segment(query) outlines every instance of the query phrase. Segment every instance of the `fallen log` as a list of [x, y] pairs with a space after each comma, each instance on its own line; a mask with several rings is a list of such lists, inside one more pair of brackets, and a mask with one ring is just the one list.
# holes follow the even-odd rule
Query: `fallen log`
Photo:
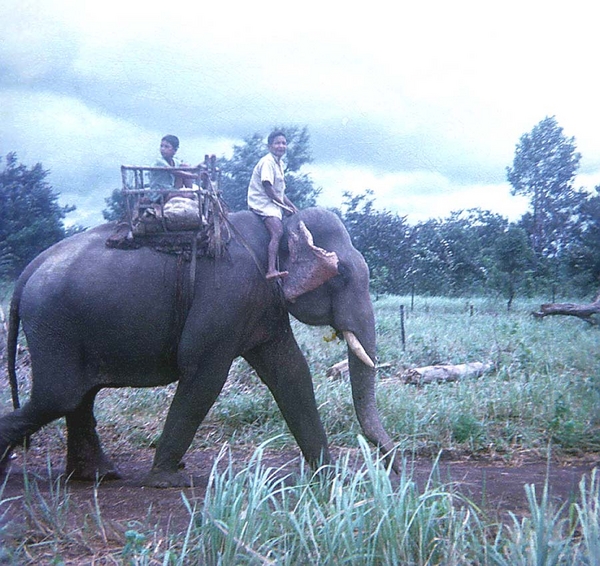
[[335, 380], [342, 379], [349, 377], [349, 373], [348, 360], [346, 359], [331, 366], [326, 372], [326, 376], [330, 378]]
[[453, 382], [469, 378], [477, 378], [494, 369], [494, 364], [490, 363], [476, 362], [453, 365], [435, 365], [418, 368], [408, 369], [399, 376], [405, 383], [420, 386], [432, 383], [440, 383]]
[[530, 313], [537, 318], [542, 318], [546, 316], [557, 315], [573, 316], [579, 318], [592, 325], [597, 325], [598, 321], [592, 317], [596, 314], [600, 313], [600, 302], [597, 298], [595, 302], [587, 304], [563, 303], [552, 303], [542, 304], [539, 311]]

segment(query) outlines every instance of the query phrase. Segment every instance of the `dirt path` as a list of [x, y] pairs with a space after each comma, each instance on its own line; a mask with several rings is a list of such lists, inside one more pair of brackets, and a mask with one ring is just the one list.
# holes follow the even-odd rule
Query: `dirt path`
[[[598, 465], [598, 455], [569, 461], [553, 462], [531, 459], [512, 466], [489, 460], [441, 460], [438, 467], [440, 481], [444, 484], [452, 483], [456, 490], [482, 508], [491, 516], [506, 516], [509, 511], [519, 516], [529, 514], [524, 485], [532, 484], [536, 485], [536, 492], [540, 497], [547, 477], [552, 499], [557, 505], [577, 498], [580, 479]], [[180, 489], [157, 489], [142, 487], [141, 482], [150, 467], [153, 455], [152, 449], [116, 455], [115, 460], [123, 475], [123, 480], [102, 482], [97, 491], [97, 498], [103, 520], [125, 527], [135, 522], [141, 526], [156, 526], [178, 532], [188, 525], [189, 515], [183, 503]], [[218, 453], [217, 449], [193, 451], [186, 455], [186, 470], [193, 477], [194, 487], [183, 490], [191, 505], [202, 503], [212, 466]], [[48, 495], [52, 484], [64, 466], [59, 455], [48, 464], [48, 456], [33, 448], [27, 456], [27, 468], [30, 478], [35, 478], [42, 494]], [[17, 455], [12, 464], [10, 474], [1, 499], [16, 498], [7, 509], [0, 509], [8, 512], [4, 519], [19, 520], [23, 515], [24, 476], [22, 455]], [[81, 512], [93, 515], [95, 491], [92, 483], [70, 482], [68, 488], [72, 505]], [[297, 451], [284, 452], [272, 450], [264, 452], [263, 465], [294, 473], [301, 469]], [[431, 476], [432, 460], [423, 458], [409, 460], [410, 473], [421, 489]], [[232, 449], [234, 460], [241, 466], [249, 461], [252, 452]]]

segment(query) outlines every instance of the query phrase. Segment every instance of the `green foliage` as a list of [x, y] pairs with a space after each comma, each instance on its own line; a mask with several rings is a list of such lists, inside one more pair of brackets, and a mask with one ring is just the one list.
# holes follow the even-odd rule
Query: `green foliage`
[[344, 194], [345, 200], [340, 214], [356, 247], [364, 256], [370, 268], [373, 289], [377, 294], [411, 292], [423, 295], [442, 296], [483, 295], [496, 290], [506, 296], [509, 306], [519, 292], [525, 294], [530, 293], [534, 262], [526, 231], [510, 224], [502, 216], [480, 209], [461, 210], [451, 213], [448, 218], [428, 220], [409, 227], [405, 218], [391, 212], [375, 210], [373, 192], [368, 190], [359, 195]]
[[487, 276], [485, 267], [498, 235], [504, 232], [507, 222], [501, 216], [479, 209], [470, 210], [453, 212], [446, 220], [430, 220], [415, 226], [411, 235], [411, 261], [409, 272], [411, 283], [419, 294], [425, 293], [450, 296], [483, 291]]
[[509, 309], [516, 296], [550, 291], [553, 302], [559, 289], [563, 296], [588, 294], [597, 286], [600, 275], [600, 265], [597, 250], [600, 245], [600, 196], [590, 197], [583, 190], [574, 190], [573, 183], [581, 156], [576, 150], [574, 138], [566, 138], [555, 117], [543, 119], [530, 133], [522, 136], [516, 150], [513, 166], [507, 169], [508, 179], [513, 187], [513, 194], [523, 194], [531, 198], [531, 209], [515, 226], [499, 215], [479, 209], [454, 211], [446, 219], [433, 219], [408, 227], [404, 218], [385, 210], [375, 209], [373, 192], [368, 190], [358, 195], [344, 194], [345, 201], [340, 214], [350, 233], [356, 247], [365, 257], [374, 275], [376, 293], [411, 293], [448, 296], [481, 295], [499, 291], [505, 298]]
[[[247, 191], [252, 172], [256, 164], [268, 151], [264, 138], [261, 134], [256, 133], [251, 136], [246, 137], [243, 144], [234, 146], [231, 159], [220, 158], [219, 163], [222, 173], [222, 190], [224, 199], [232, 211], [247, 210]], [[286, 187], [286, 196], [299, 208], [304, 208], [316, 205], [316, 199], [320, 192], [319, 188], [314, 187], [313, 182], [308, 175], [300, 171], [303, 166], [312, 161], [310, 149], [310, 138], [307, 127], [285, 126], [273, 128], [273, 130], [280, 130], [285, 133], [287, 141], [287, 152], [284, 158]]]
[[533, 248], [536, 254], [543, 257], [554, 257], [567, 245], [573, 226], [578, 220], [573, 214], [578, 204], [585, 198], [584, 194], [575, 190], [572, 185], [582, 156], [577, 152], [574, 137], [567, 138], [554, 117], [546, 117], [528, 133], [522, 136], [516, 150], [512, 168], [507, 166], [507, 178], [513, 188], [513, 194], [521, 194], [530, 198], [531, 213], [523, 217], [522, 224], [530, 234]]
[[66, 236], [63, 220], [68, 213], [75, 210], [75, 206], [59, 206], [58, 201], [59, 196], [45, 179], [49, 172], [43, 169], [40, 163], [30, 168], [18, 162], [16, 153], [9, 153], [6, 157], [4, 168], [0, 172], [0, 278], [15, 278], [28, 263], [42, 251]]
[[406, 275], [406, 268], [410, 261], [407, 235], [409, 230], [405, 217], [401, 217], [386, 210], [381, 211], [374, 209], [374, 194], [372, 190], [367, 190], [362, 194], [357, 196], [345, 191], [341, 216], [356, 248], [362, 253], [374, 276], [374, 289], [379, 293], [397, 293], [402, 290]]
[[532, 275], [534, 266], [534, 256], [525, 230], [515, 225], [511, 225], [503, 232], [498, 234], [492, 248], [493, 253], [490, 257], [489, 274], [489, 281], [491, 286], [501, 292], [507, 300], [507, 309], [510, 309], [519, 289], [526, 289]]
[[313, 182], [308, 174], [297, 172], [288, 172], [287, 169], [285, 173], [286, 185], [286, 196], [300, 209], [316, 206], [317, 202], [317, 198], [321, 191], [321, 189], [314, 186]]
[[566, 277], [586, 295], [598, 293], [598, 283], [600, 279], [600, 239], [600, 186], [596, 186], [595, 194], [581, 203], [577, 212], [579, 220], [578, 229], [574, 234], [566, 252]]
[[479, 447], [479, 442], [483, 434], [484, 429], [482, 425], [473, 415], [462, 413], [455, 416], [452, 426], [452, 435], [454, 440], [459, 443], [468, 443], [475, 448]]
[[121, 189], [114, 189], [109, 197], [105, 198], [106, 207], [102, 212], [104, 219], [108, 221], [119, 221], [126, 217], [125, 200]]
[[[426, 494], [419, 494], [417, 487], [407, 474], [403, 474], [398, 488], [393, 487], [388, 475], [372, 458], [365, 442], [361, 440], [362, 455], [366, 460], [365, 466], [356, 473], [350, 471], [347, 459], [335, 468], [335, 473], [329, 482], [310, 481], [309, 477], [303, 478], [297, 486], [286, 486], [285, 482], [277, 478], [277, 471], [260, 467], [260, 459], [241, 472], [236, 472], [231, 463], [224, 473], [219, 473], [215, 467], [211, 475], [204, 505], [195, 513], [195, 524], [204, 537], [193, 545], [188, 545], [188, 560], [200, 563], [265, 563], [267, 555], [270, 563], [285, 564], [416, 564], [451, 563], [452, 555], [465, 551], [467, 547], [459, 543], [461, 524], [469, 515], [467, 509], [459, 510], [459, 503], [470, 504], [432, 480]], [[256, 454], [262, 458], [260, 448]]]

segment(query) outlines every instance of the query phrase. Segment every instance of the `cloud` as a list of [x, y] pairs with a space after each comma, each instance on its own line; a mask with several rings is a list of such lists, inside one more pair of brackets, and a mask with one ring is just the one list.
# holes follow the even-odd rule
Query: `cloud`
[[80, 217], [101, 219], [102, 199], [120, 182], [119, 164], [147, 161], [164, 133], [175, 133], [182, 141], [180, 154], [190, 161], [201, 160], [205, 153], [227, 154], [243, 138], [281, 124], [307, 125], [312, 139], [314, 177], [333, 200], [347, 186], [375, 189], [376, 205], [421, 218], [444, 215], [450, 208], [493, 207], [512, 218], [523, 209], [507, 189], [505, 167], [511, 164], [518, 139], [546, 116], [555, 115], [566, 134], [575, 136], [582, 157], [581, 182], [596, 179], [600, 168], [600, 134], [593, 119], [600, 93], [596, 78], [596, 25], [588, 3], [575, 0], [567, 7], [511, 0], [497, 5], [472, 1], [402, 3], [392, 10], [386, 1], [340, 8], [337, 2], [308, 0], [300, 6], [278, 6], [258, 0], [251, 3], [228, 0], [210, 10], [203, 4], [168, 6], [132, 0], [26, 2], [6, 0], [4, 10], [11, 15], [11, 25], [5, 27], [0, 45], [0, 151], [16, 151], [23, 162], [41, 161], [51, 172], [50, 181], [80, 208]]
[[[95, 224], [101, 221], [101, 210], [105, 207], [104, 199], [116, 188], [121, 187], [120, 165], [151, 163], [158, 154], [160, 139], [168, 130], [161, 133], [142, 128], [134, 121], [124, 120], [89, 107], [77, 99], [52, 93], [5, 90], [0, 93], [1, 119], [5, 133], [0, 141], [0, 150], [3, 155], [16, 149], [20, 161], [30, 165], [39, 162], [50, 171], [49, 181], [57, 192], [61, 193], [61, 203], [77, 205], [77, 222], [91, 221]], [[229, 154], [233, 139], [196, 136], [184, 139], [179, 154], [192, 162], [201, 162], [205, 153], [214, 152]]]
[[336, 165], [311, 165], [310, 173], [317, 186], [324, 187], [319, 201], [323, 206], [338, 207], [342, 206], [344, 192], [349, 192], [355, 195], [363, 194], [368, 188], [373, 191], [379, 202], [384, 202], [387, 209], [402, 216], [407, 216], [407, 220], [412, 224], [432, 218], [444, 218], [452, 211], [480, 208], [484, 210], [491, 210], [512, 220], [516, 220], [526, 211], [528, 202], [524, 197], [511, 196], [509, 183], [491, 184], [475, 184], [462, 186], [458, 192], [453, 183], [438, 172], [422, 171], [407, 173], [390, 173], [382, 175], [379, 171], [340, 163]]

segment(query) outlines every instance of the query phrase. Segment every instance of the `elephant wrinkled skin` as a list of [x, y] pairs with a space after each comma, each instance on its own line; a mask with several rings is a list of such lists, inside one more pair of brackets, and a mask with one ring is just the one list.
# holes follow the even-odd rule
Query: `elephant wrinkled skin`
[[[259, 218], [247, 211], [229, 215], [234, 235], [223, 258], [198, 257], [195, 277], [190, 279], [189, 264], [178, 270], [179, 258], [144, 247], [134, 250], [110, 249], [104, 244], [115, 228], [109, 223], [59, 242], [36, 258], [24, 271], [16, 285], [11, 307], [8, 347], [9, 373], [14, 384], [14, 363], [19, 322], [23, 325], [31, 356], [32, 384], [30, 400], [22, 407], [0, 418], [0, 455], [5, 465], [11, 449], [50, 421], [65, 416], [68, 436], [66, 472], [74, 478], [92, 480], [99, 476], [118, 477], [118, 473], [100, 446], [93, 410], [95, 395], [103, 387], [152, 387], [179, 381], [145, 485], [161, 487], [188, 485], [188, 478], [177, 469], [197, 430], [222, 389], [234, 358], [244, 356], [272, 393], [306, 460], [314, 466], [331, 461], [326, 435], [318, 414], [310, 371], [291, 331], [288, 312], [309, 325], [329, 325], [356, 341], [348, 350], [352, 392], [357, 416], [366, 437], [388, 456], [394, 447], [380, 421], [375, 404], [374, 379], [375, 341], [375, 324], [368, 289], [368, 269], [338, 217], [325, 210], [312, 207], [285, 220], [288, 238], [297, 233], [302, 220], [312, 235], [315, 246], [337, 255], [337, 274], [324, 283], [286, 303], [277, 284], [264, 279], [268, 234]], [[287, 246], [281, 246], [282, 267], [293, 272], [294, 265]], [[189, 307], [182, 310], [181, 295], [189, 298]], [[193, 294], [185, 285], [194, 280]]]

